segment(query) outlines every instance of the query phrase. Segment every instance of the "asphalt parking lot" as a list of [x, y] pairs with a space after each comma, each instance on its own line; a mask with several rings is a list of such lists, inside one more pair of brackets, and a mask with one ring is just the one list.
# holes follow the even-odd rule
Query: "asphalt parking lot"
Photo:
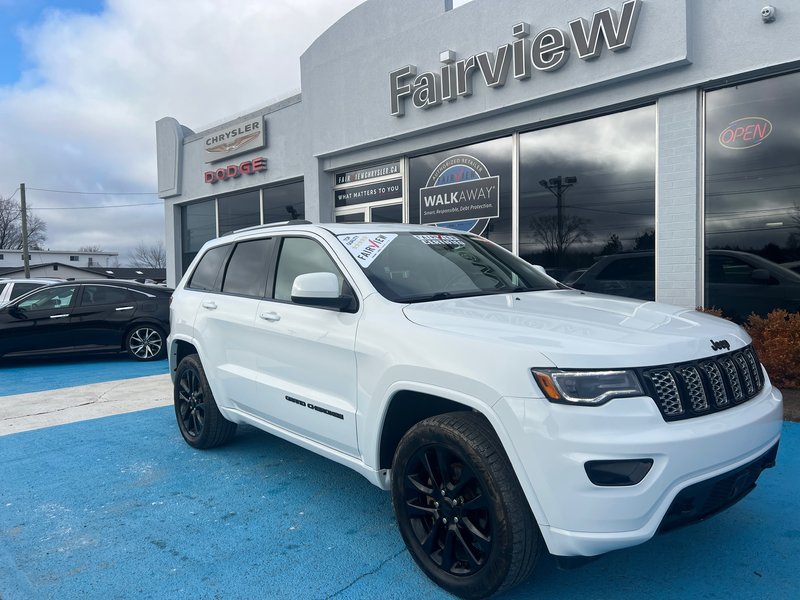
[[[354, 598], [450, 598], [424, 577], [407, 554], [396, 528], [388, 496], [348, 469], [255, 429], [242, 427], [231, 445], [204, 453], [187, 447], [178, 432], [170, 405], [166, 361], [144, 364], [107, 359], [97, 362], [25, 363], [0, 368], [0, 423], [30, 421], [19, 408], [68, 396], [119, 414], [92, 419], [73, 412], [74, 405], [55, 412], [71, 415], [64, 424], [48, 427], [7, 426], [0, 434], [0, 599], [79, 598], [151, 599]], [[550, 557], [542, 561], [531, 580], [504, 598], [748, 598], [798, 598], [800, 542], [800, 424], [786, 422], [776, 468], [764, 472], [756, 490], [731, 509], [706, 522], [659, 537], [641, 546], [613, 553], [576, 571], [558, 571]], [[101, 385], [115, 391], [92, 403]], [[138, 395], [140, 404], [131, 408], [122, 401]], [[58, 391], [42, 389], [42, 380], [49, 378]], [[81, 381], [86, 387], [60, 388]], [[117, 379], [103, 379], [103, 373], [113, 373]], [[106, 398], [119, 396], [119, 406]]]

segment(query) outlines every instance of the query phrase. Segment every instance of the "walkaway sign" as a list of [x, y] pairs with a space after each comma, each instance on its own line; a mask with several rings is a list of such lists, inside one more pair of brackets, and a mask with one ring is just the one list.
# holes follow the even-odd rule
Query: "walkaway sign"
[[432, 187], [428, 187], [420, 189], [420, 224], [434, 224], [475, 219], [494, 218], [499, 217], [499, 176], [476, 179]]
[[497, 47], [496, 52], [486, 51], [457, 60], [455, 51], [447, 50], [440, 54], [441, 67], [437, 70], [418, 74], [416, 65], [408, 65], [389, 72], [390, 102], [390, 115], [399, 117], [405, 114], [405, 101], [409, 96], [415, 108], [424, 109], [471, 95], [475, 76], [479, 74], [487, 88], [499, 88], [505, 84], [510, 72], [516, 80], [528, 80], [534, 72], [553, 72], [564, 66], [573, 51], [581, 61], [599, 58], [604, 46], [614, 52], [630, 48], [643, 0], [628, 0], [623, 3], [620, 13], [609, 7], [594, 13], [590, 21], [579, 17], [568, 22], [568, 30], [552, 27], [543, 29], [531, 38], [530, 23], [521, 22], [512, 27], [513, 41]]

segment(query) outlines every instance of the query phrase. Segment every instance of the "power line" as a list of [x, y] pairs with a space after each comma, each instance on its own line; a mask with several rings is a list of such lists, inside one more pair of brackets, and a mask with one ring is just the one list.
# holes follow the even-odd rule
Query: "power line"
[[157, 195], [157, 192], [91, 192], [71, 190], [63, 190], [27, 187], [28, 190], [42, 191], [45, 192], [66, 194], [89, 195], [106, 195], [121, 196], [144, 195]]
[[13, 199], [16, 194], [18, 193], [20, 188], [18, 187], [13, 193], [12, 195], [5, 199], [9, 200]]
[[51, 207], [42, 207], [38, 206], [31, 208], [36, 211], [47, 210], [91, 210], [108, 209], [126, 207], [149, 206], [163, 206], [163, 202], [150, 202], [146, 203], [119, 204], [107, 205], [76, 206]]

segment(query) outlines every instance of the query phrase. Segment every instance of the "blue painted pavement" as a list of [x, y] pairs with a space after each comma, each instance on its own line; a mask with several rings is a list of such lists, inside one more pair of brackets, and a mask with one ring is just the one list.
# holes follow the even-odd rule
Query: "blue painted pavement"
[[19, 360], [0, 359], [0, 396], [5, 396], [63, 388], [168, 373], [168, 360], [163, 360], [148, 362], [137, 361], [124, 355], [80, 357]]
[[[346, 598], [395, 599], [449, 597], [421, 574], [405, 550], [392, 515], [390, 497], [347, 468], [246, 426], [229, 446], [211, 451], [193, 451], [180, 438], [171, 407], [144, 411], [0, 437], [0, 599], [7, 600], [38, 598], [79, 599], [301, 599]], [[613, 553], [576, 571], [557, 571], [551, 557], [542, 560], [532, 579], [504, 597], [510, 600], [540, 598], [634, 599], [651, 598], [798, 599], [800, 540], [800, 424], [786, 423], [776, 468], [763, 472], [758, 488], [736, 506], [706, 522], [661, 536], [643, 545]]]

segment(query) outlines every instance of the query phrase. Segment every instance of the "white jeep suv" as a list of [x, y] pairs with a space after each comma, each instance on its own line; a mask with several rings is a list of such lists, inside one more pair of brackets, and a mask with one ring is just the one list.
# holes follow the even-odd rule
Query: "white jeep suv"
[[644, 542], [657, 533], [708, 517], [748, 494], [762, 470], [774, 464], [782, 423], [782, 398], [759, 363], [746, 333], [735, 324], [687, 309], [572, 290], [486, 239], [452, 230], [411, 225], [317, 225], [301, 222], [251, 228], [210, 241], [202, 249], [173, 293], [169, 347], [177, 422], [184, 439], [195, 448], [210, 448], [231, 440], [238, 423], [250, 424], [348, 466], [391, 493], [398, 526], [412, 556], [426, 574], [445, 589], [464, 598], [482, 598], [505, 590], [527, 578], [545, 548], [565, 564]]

